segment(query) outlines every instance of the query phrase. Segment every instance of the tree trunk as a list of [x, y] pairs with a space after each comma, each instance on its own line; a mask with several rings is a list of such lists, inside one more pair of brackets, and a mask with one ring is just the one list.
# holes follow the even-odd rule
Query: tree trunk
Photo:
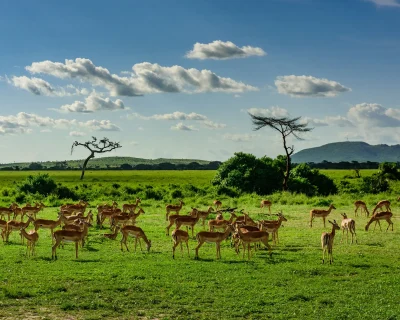
[[87, 164], [88, 164], [89, 160], [95, 157], [94, 153], [92, 152], [90, 156], [85, 160], [82, 168], [82, 172], [81, 175], [80, 180], [83, 180]]
[[286, 154], [286, 171], [284, 176], [283, 185], [283, 191], [287, 191], [288, 189], [288, 183], [291, 167], [291, 160], [290, 155], [291, 155], [286, 144], [286, 137], [283, 132], [282, 134], [284, 147]]

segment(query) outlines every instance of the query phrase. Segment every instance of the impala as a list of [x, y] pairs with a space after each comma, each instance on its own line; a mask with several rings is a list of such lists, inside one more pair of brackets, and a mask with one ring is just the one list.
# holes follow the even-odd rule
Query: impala
[[178, 216], [181, 209], [184, 204], [185, 203], [181, 200], [179, 200], [180, 204], [178, 205], [174, 205], [170, 204], [166, 206], [166, 221], [168, 221], [168, 218], [171, 211], [176, 213]]
[[118, 226], [116, 226], [113, 233], [109, 234], [103, 234], [104, 237], [109, 238], [107, 239], [115, 240], [121, 228]]
[[385, 220], [388, 222], [388, 226], [386, 230], [386, 232], [389, 228], [391, 224], [392, 228], [392, 232], [393, 230], [393, 223], [391, 220], [391, 219], [393, 215], [391, 211], [387, 211], [383, 212], [377, 212], [374, 214], [372, 216], [369, 221], [365, 227], [365, 230], [368, 231], [370, 224], [375, 221], [376, 222], [375, 224], [374, 231], [376, 227], [376, 223], [378, 223], [381, 231], [382, 231], [380, 223], [380, 220]]
[[[259, 227], [244, 225], [243, 222], [240, 222], [234, 226], [239, 227], [243, 233], [254, 231], [263, 231], [258, 228]], [[241, 241], [240, 240], [238, 233], [237, 232], [233, 234], [231, 240], [231, 246], [234, 246], [237, 254], [239, 253], [239, 246]]]
[[4, 220], [0, 219], [0, 224], [1, 234], [3, 241], [3, 243], [6, 239], [7, 222], [8, 221]]
[[30, 206], [28, 207], [26, 206], [22, 208], [22, 214], [25, 215], [32, 215], [36, 220], [36, 214], [45, 208], [44, 204], [42, 203], [36, 203], [34, 207]]
[[[28, 227], [30, 223], [34, 221], [35, 220], [31, 217], [33, 216], [28, 215], [28, 219], [25, 223], [23, 222], [19, 222], [12, 220], [7, 222], [6, 231], [6, 242], [8, 242], [10, 233], [14, 230], [20, 230], [22, 226], [24, 229]], [[21, 240], [23, 244], [23, 238], [21, 234]]]
[[355, 216], [359, 215], [358, 214], [358, 209], [360, 209], [360, 212], [362, 215], [363, 211], [365, 212], [367, 217], [368, 217], [370, 213], [369, 212], [365, 202], [360, 200], [358, 200], [354, 202], [355, 210]]
[[331, 265], [333, 262], [333, 245], [335, 234], [335, 230], [340, 230], [340, 228], [334, 219], [333, 223], [332, 221], [327, 221], [332, 224], [332, 229], [331, 233], [323, 232], [321, 236], [322, 256], [322, 263], [324, 263], [325, 252], [327, 249], [328, 253], [328, 258]]
[[29, 257], [30, 255], [34, 256], [35, 250], [35, 245], [39, 238], [39, 234], [34, 230], [31, 230], [28, 234], [23, 226], [20, 229], [21, 236], [22, 236], [27, 239], [27, 256]]
[[[174, 224], [176, 219], [181, 216], [178, 214], [174, 214], [176, 215], [170, 215], [168, 218], [169, 224], [166, 228], [167, 232], [166, 230], [166, 235], [169, 235], [169, 231], [170, 227]], [[193, 212], [193, 211], [189, 213], [190, 214], [186, 216], [189, 217], [190, 217]]]
[[57, 220], [52, 220], [38, 219], [33, 222], [33, 224], [36, 232], [40, 228], [46, 228], [51, 230], [51, 235], [52, 241], [54, 240], [53, 237], [53, 233], [55, 228], [61, 224], [62, 218], [63, 217], [60, 213]]
[[100, 212], [102, 213], [98, 214], [98, 221], [101, 229], [106, 218], [108, 218], [109, 219], [110, 227], [112, 223], [112, 217], [116, 215], [118, 215], [122, 213], [122, 210], [120, 209], [106, 209], [102, 211]]
[[324, 227], [326, 227], [326, 217], [330, 214], [332, 209], [336, 209], [332, 203], [327, 210], [317, 209], [312, 209], [310, 212], [310, 227], [312, 227], [312, 223], [313, 219], [317, 217], [323, 217]]
[[123, 226], [130, 221], [131, 221], [132, 225], [136, 223], [136, 219], [141, 215], [139, 214], [145, 214], [144, 210], [141, 208], [140, 207], [138, 213], [132, 212], [128, 214], [124, 214], [114, 215], [111, 219], [111, 225], [123, 225]]
[[351, 238], [351, 243], [353, 243], [353, 236], [355, 239], [356, 244], [357, 242], [355, 228], [355, 221], [352, 219], [347, 217], [346, 213], [341, 213], [343, 219], [341, 223], [342, 232], [342, 236], [341, 243], [343, 240], [345, 230], [347, 231], [346, 238], [346, 243], [348, 243], [348, 235], [349, 231], [350, 231], [352, 239]]
[[232, 224], [233, 220], [234, 219], [238, 217], [232, 212], [229, 220], [216, 220], [218, 219], [208, 221], [209, 230], [211, 233], [214, 229], [224, 229], [230, 224]]
[[268, 242], [269, 237], [269, 233], [265, 231], [260, 231], [242, 232], [240, 227], [238, 227], [237, 230], [238, 235], [240, 240], [241, 240], [243, 247], [243, 260], [245, 255], [246, 245], [247, 243], [248, 256], [248, 260], [252, 259], [251, 258], [251, 243], [256, 243], [260, 242], [264, 244], [264, 246], [268, 248], [270, 256], [272, 255], [272, 249]]
[[192, 208], [192, 210], [196, 210], [198, 212], [199, 218], [200, 219], [202, 219], [202, 223], [203, 227], [205, 226], [205, 222], [210, 213], [214, 211], [213, 207], [209, 206], [208, 210], [206, 211], [200, 211], [195, 208]]
[[391, 212], [390, 203], [390, 201], [388, 200], [381, 200], [383, 201], [379, 201], [373, 210], [372, 215], [374, 215], [377, 209], [381, 209], [382, 212], [384, 210], [381, 208], [385, 207], [386, 209], [386, 211]]
[[16, 207], [14, 209], [14, 213], [13, 220], [16, 220], [18, 216], [18, 214], [21, 218], [21, 223], [23, 220], [24, 213], [22, 209], [23, 208], [18, 207], [18, 205], [16, 205]]
[[265, 209], [263, 208], [268, 207], [269, 212], [271, 215], [271, 208], [272, 202], [268, 200], [261, 200], [260, 207], [261, 208]]
[[194, 211], [192, 216], [180, 216], [175, 219], [176, 230], [177, 229], [178, 229], [183, 225], [187, 227], [187, 228], [190, 227], [192, 231], [192, 237], [194, 237], [194, 228], [195, 224], [199, 221], [199, 215], [197, 210], [192, 210]]
[[172, 232], [171, 236], [173, 241], [173, 249], [172, 247], [173, 253], [173, 260], [175, 257], [175, 250], [176, 248], [180, 243], [181, 247], [181, 251], [183, 255], [183, 249], [182, 242], [185, 242], [187, 249], [189, 258], [190, 256], [188, 243], [189, 237], [188, 232], [182, 230], [176, 229]]
[[136, 210], [136, 206], [137, 207], [140, 202], [141, 204], [141, 199], [139, 198], [137, 198], [135, 204], [124, 204], [123, 207], [123, 212], [126, 213], [129, 211], [131, 212]]
[[15, 204], [11, 204], [10, 207], [6, 208], [8, 207], [0, 207], [0, 217], [1, 215], [4, 219], [4, 215], [7, 215], [8, 219], [9, 220], [10, 220], [11, 214], [14, 213], [14, 210], [16, 206]]
[[278, 216], [278, 220], [274, 221], [260, 221], [263, 230], [264, 230], [272, 234], [273, 244], [279, 243], [278, 231], [281, 226], [282, 222], [287, 220], [283, 215], [282, 213], [278, 213], [277, 216]]
[[221, 207], [222, 206], [222, 202], [218, 200], [214, 200], [213, 203], [216, 208], [217, 209]]
[[128, 247], [127, 246], [127, 240], [129, 235], [133, 236], [135, 239], [135, 251], [136, 253], [137, 242], [139, 239], [139, 243], [142, 251], [142, 249], [140, 241], [141, 237], [145, 242], [147, 246], [147, 250], [149, 253], [151, 246], [151, 242], [146, 236], [144, 232], [141, 228], [134, 226], [132, 226], [128, 225], [121, 228], [121, 232], [123, 236], [121, 242], [121, 251], [123, 251], [123, 244], [125, 244], [126, 250], [129, 251]]
[[195, 259], [199, 259], [198, 252], [199, 249], [205, 242], [210, 243], [215, 243], [216, 245], [216, 255], [217, 259], [221, 259], [220, 246], [221, 242], [226, 239], [229, 235], [234, 229], [232, 224], [228, 224], [226, 228], [225, 232], [221, 233], [222, 232], [214, 232], [202, 231], [198, 233], [197, 232], [196, 238], [198, 242], [198, 244], [196, 248], [195, 249]]
[[112, 205], [105, 204], [101, 205], [99, 205], [97, 206], [98, 214], [102, 213], [101, 212], [101, 211], [106, 210], [116, 209], [118, 206], [118, 205], [114, 200], [112, 204]]

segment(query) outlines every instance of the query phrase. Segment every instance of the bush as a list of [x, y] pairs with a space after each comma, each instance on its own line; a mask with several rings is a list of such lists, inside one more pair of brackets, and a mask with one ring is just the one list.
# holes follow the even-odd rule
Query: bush
[[175, 190], [171, 192], [171, 196], [173, 199], [182, 198], [183, 198], [183, 194], [181, 190]]
[[53, 179], [47, 174], [37, 174], [39, 175], [31, 176], [33, 175], [28, 176], [26, 180], [21, 184], [17, 187], [19, 191], [27, 194], [32, 193], [30, 194], [35, 194], [37, 193], [43, 196], [47, 196], [55, 191], [57, 187], [57, 185]]
[[234, 188], [230, 188], [225, 186], [219, 186], [221, 187], [217, 187], [216, 191], [217, 195], [223, 195], [234, 198], [234, 197], [238, 197], [240, 193], [236, 190]]
[[61, 186], [58, 186], [55, 192], [55, 195], [60, 199], [71, 199], [75, 201], [79, 199], [79, 198], [76, 193], [72, 190], [65, 186], [59, 185]]
[[379, 194], [377, 193], [389, 191], [390, 188], [388, 180], [379, 174], [375, 174], [369, 177], [364, 177], [362, 178], [362, 182], [360, 187], [361, 191], [365, 192], [366, 193]]

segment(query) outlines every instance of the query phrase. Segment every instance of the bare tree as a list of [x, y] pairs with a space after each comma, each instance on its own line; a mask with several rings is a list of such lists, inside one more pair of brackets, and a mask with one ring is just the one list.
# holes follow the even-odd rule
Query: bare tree
[[299, 123], [300, 117], [293, 118], [285, 117], [277, 118], [279, 117], [267, 117], [254, 115], [250, 113], [249, 114], [251, 118], [255, 131], [262, 129], [260, 128], [268, 127], [272, 128], [276, 130], [281, 134], [283, 141], [283, 146], [285, 150], [286, 156], [286, 171], [284, 175], [283, 186], [284, 191], [288, 190], [288, 182], [291, 169], [291, 156], [294, 152], [294, 146], [292, 145], [291, 147], [287, 145], [287, 138], [292, 135], [299, 140], [303, 140], [299, 135], [300, 133], [309, 132], [314, 128], [308, 128], [308, 123]]
[[86, 167], [90, 159], [94, 158], [96, 153], [104, 153], [109, 152], [115, 149], [120, 148], [122, 147], [119, 142], [113, 142], [108, 139], [109, 138], [104, 138], [98, 141], [96, 137], [92, 137], [92, 141], [88, 141], [84, 143], [81, 143], [77, 141], [74, 142], [71, 148], [71, 155], [72, 155], [74, 148], [78, 146], [82, 146], [86, 148], [90, 151], [90, 154], [86, 159], [83, 164], [82, 169], [81, 180], [83, 179], [85, 172]]

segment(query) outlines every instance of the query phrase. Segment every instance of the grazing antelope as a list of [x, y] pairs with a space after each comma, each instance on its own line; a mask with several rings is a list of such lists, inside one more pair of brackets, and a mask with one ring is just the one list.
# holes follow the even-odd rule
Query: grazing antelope
[[272, 255], [272, 249], [268, 242], [269, 237], [269, 233], [265, 231], [256, 231], [242, 232], [241, 228], [237, 227], [236, 231], [237, 231], [239, 238], [242, 243], [243, 247], [243, 260], [245, 255], [246, 246], [247, 244], [248, 256], [248, 260], [252, 259], [251, 258], [251, 243], [256, 243], [260, 242], [264, 244], [264, 246], [268, 248], [270, 256]]
[[141, 204], [141, 199], [139, 198], [137, 198], [135, 203], [133, 204], [124, 204], [123, 207], [123, 212], [126, 213], [129, 211], [131, 212], [136, 210], [136, 208], [139, 204], [140, 202]]
[[370, 213], [369, 212], [365, 202], [360, 200], [354, 202], [355, 208], [355, 216], [359, 215], [358, 214], [358, 209], [360, 208], [361, 215], [363, 212], [364, 211], [367, 217], [368, 217]]
[[281, 212], [277, 214], [278, 218], [278, 220], [274, 221], [260, 221], [259, 226], [260, 226], [260, 230], [264, 230], [272, 234], [272, 237], [274, 245], [279, 244], [279, 242], [278, 231], [281, 226], [282, 222], [287, 220], [283, 215]]
[[208, 222], [209, 230], [210, 232], [214, 231], [214, 227], [216, 229], [224, 229], [230, 224], [232, 224], [233, 220], [234, 219], [238, 217], [232, 212], [229, 220], [216, 220], [218, 219], [210, 220]]
[[222, 206], [222, 202], [218, 200], [214, 200], [213, 203], [216, 208], [217, 209], [221, 207]]
[[[5, 236], [6, 234], [6, 242], [8, 242], [10, 233], [14, 230], [20, 230], [22, 226], [24, 229], [28, 227], [30, 223], [34, 221], [33, 217], [29, 215], [28, 214], [28, 219], [25, 223], [23, 222], [19, 222], [12, 220], [11, 220], [7, 222], [6, 231]], [[24, 243], [23, 239], [24, 239], [22, 235], [21, 236], [22, 245]]]
[[265, 209], [263, 208], [268, 207], [270, 215], [271, 213], [271, 208], [272, 202], [268, 200], [261, 200], [260, 208], [261, 208]]
[[389, 228], [391, 224], [392, 228], [392, 232], [393, 230], [393, 223], [391, 220], [392, 215], [393, 215], [391, 211], [385, 211], [381, 212], [377, 212], [374, 214], [372, 216], [369, 221], [365, 227], [365, 230], [368, 231], [370, 224], [375, 221], [376, 222], [375, 224], [374, 231], [376, 227], [376, 223], [378, 223], [381, 231], [382, 231], [380, 223], [380, 220], [385, 220], [388, 222], [388, 226], [386, 230], [386, 232]]
[[185, 242], [187, 249], [189, 258], [190, 256], [188, 243], [189, 237], [188, 232], [187, 232], [183, 230], [176, 229], [172, 232], [171, 236], [173, 241], [173, 249], [172, 247], [173, 253], [173, 260], [175, 257], [175, 250], [176, 248], [180, 243], [181, 247], [181, 251], [183, 255], [183, 249], [182, 242]]
[[328, 258], [331, 265], [333, 261], [333, 245], [335, 234], [335, 230], [340, 230], [340, 228], [334, 219], [333, 223], [332, 221], [327, 221], [332, 224], [332, 229], [331, 233], [323, 232], [321, 236], [322, 256], [322, 263], [324, 263], [325, 251], [328, 250]]
[[177, 215], [179, 215], [179, 213], [182, 208], [182, 207], [185, 203], [181, 200], [179, 200], [180, 204], [178, 205], [174, 205], [170, 204], [166, 206], [166, 221], [168, 221], [168, 218], [171, 211], [174, 212], [176, 212]]
[[347, 217], [346, 213], [341, 213], [343, 219], [341, 223], [342, 233], [341, 243], [343, 240], [345, 230], [347, 231], [346, 238], [346, 243], [348, 243], [348, 235], [349, 231], [350, 231], [352, 239], [351, 238], [351, 243], [353, 243], [353, 236], [355, 239], [356, 244], [357, 242], [355, 228], [355, 221], [352, 219]]
[[336, 209], [333, 204], [331, 204], [328, 210], [316, 209], [312, 209], [310, 212], [310, 227], [312, 227], [312, 223], [313, 219], [317, 217], [323, 217], [324, 227], [326, 227], [326, 217], [330, 214], [332, 209]]
[[112, 240], [115, 240], [117, 236], [119, 231], [120, 231], [120, 226], [116, 226], [113, 233], [109, 234], [103, 234], [104, 237]]
[[29, 257], [30, 255], [34, 256], [35, 250], [35, 245], [39, 238], [39, 234], [34, 230], [32, 230], [27, 233], [25, 229], [26, 228], [21, 227], [20, 230], [21, 236], [22, 236], [27, 239], [27, 256]]
[[196, 210], [198, 212], [199, 218], [200, 219], [202, 219], [202, 223], [203, 227], [205, 226], [205, 222], [210, 213], [214, 211], [213, 207], [209, 206], [208, 211], [203, 211], [197, 210], [197, 209], [192, 207], [192, 210]]
[[175, 219], [176, 230], [177, 229], [178, 229], [183, 225], [187, 227], [187, 228], [190, 227], [192, 231], [192, 237], [194, 237], [194, 227], [199, 220], [199, 215], [197, 210], [193, 210], [193, 215], [191, 216], [180, 216]]
[[390, 201], [388, 200], [381, 200], [383, 201], [379, 201], [373, 210], [372, 215], [374, 215], [377, 209], [381, 209], [381, 211], [383, 211], [383, 207], [387, 208], [386, 209], [386, 211], [391, 212], [390, 203]]
[[214, 232], [202, 231], [198, 233], [197, 232], [196, 238], [198, 242], [198, 244], [196, 248], [195, 249], [195, 259], [199, 259], [198, 252], [199, 249], [205, 242], [210, 243], [215, 243], [216, 245], [216, 257], [217, 259], [221, 259], [220, 247], [221, 242], [226, 239], [229, 235], [234, 229], [232, 224], [227, 224], [225, 232]]
[[123, 236], [121, 242], [121, 251], [123, 251], [123, 244], [125, 244], [126, 250], [129, 251], [128, 247], [127, 246], [127, 240], [129, 235], [133, 236], [135, 239], [135, 251], [136, 253], [137, 242], [139, 239], [139, 243], [142, 251], [142, 249], [140, 241], [141, 237], [144, 240], [147, 245], [147, 250], [149, 253], [151, 246], [151, 242], [146, 236], [144, 232], [141, 228], [134, 226], [128, 225], [121, 228], [121, 232]]

